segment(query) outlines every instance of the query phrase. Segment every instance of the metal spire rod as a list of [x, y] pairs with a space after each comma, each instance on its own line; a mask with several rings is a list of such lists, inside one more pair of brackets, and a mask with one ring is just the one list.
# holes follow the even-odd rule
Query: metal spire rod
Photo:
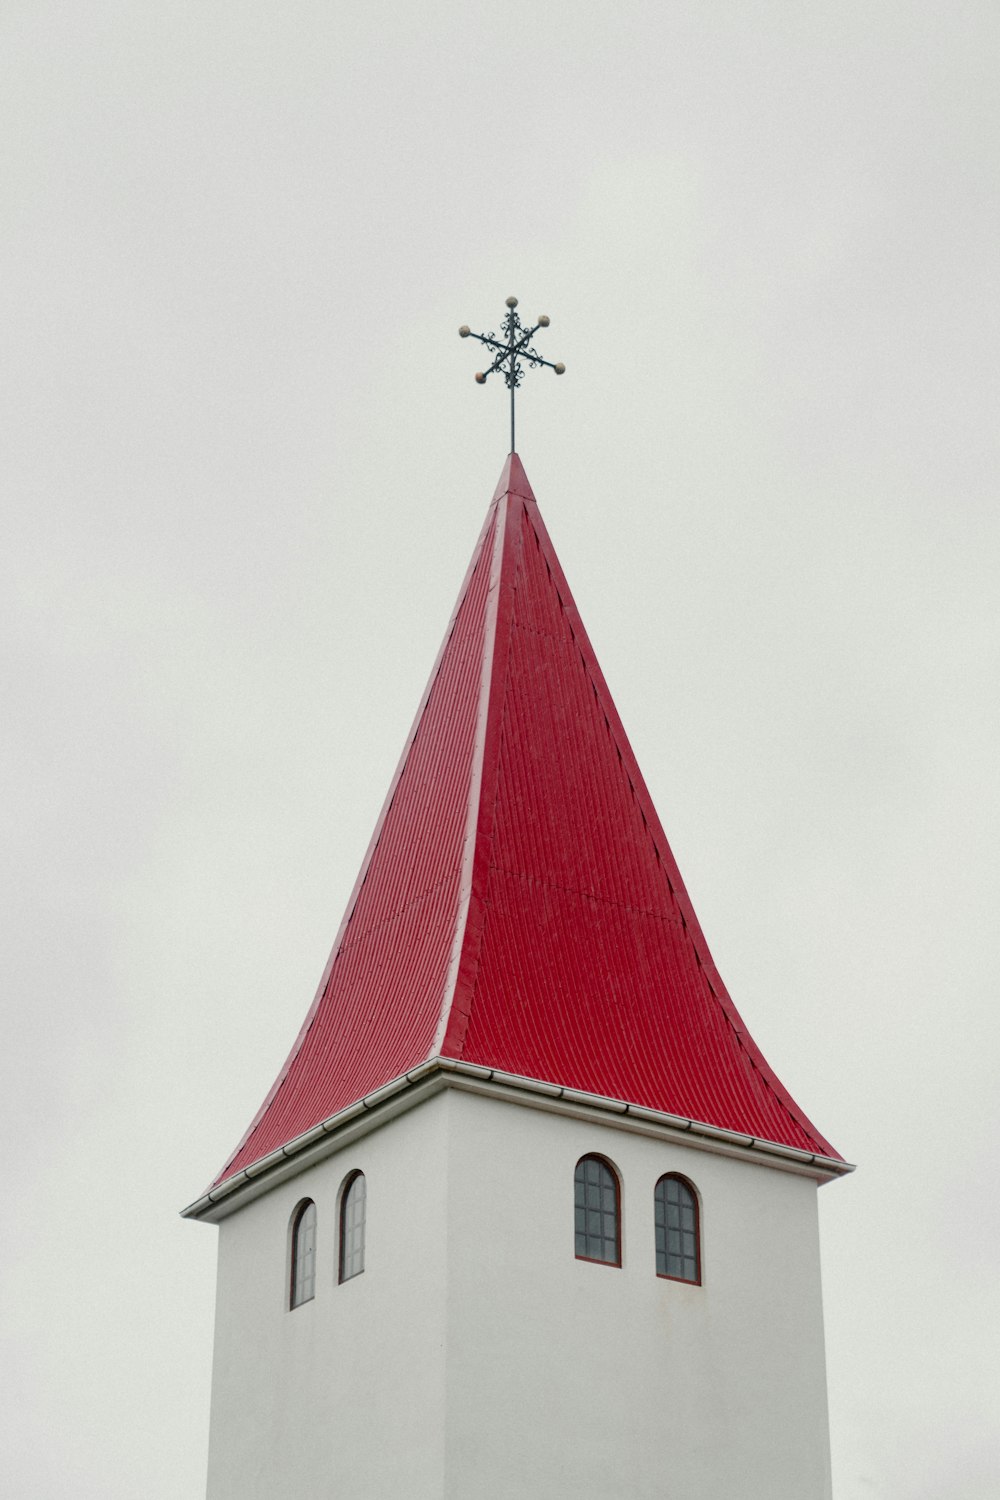
[[532, 367], [544, 366], [553, 369], [558, 376], [565, 372], [565, 364], [547, 361], [530, 347], [530, 341], [538, 330], [549, 326], [550, 318], [540, 314], [535, 326], [525, 329], [517, 315], [518, 298], [511, 296], [506, 299], [507, 313], [500, 328], [506, 343], [492, 331], [488, 334], [473, 333], [467, 325], [462, 325], [458, 331], [461, 338], [473, 337], [495, 352], [494, 360], [486, 371], [476, 373], [475, 380], [481, 385], [485, 383], [489, 375], [501, 370], [510, 393], [510, 424], [511, 430], [510, 451], [515, 452], [515, 392], [523, 377], [522, 362]]

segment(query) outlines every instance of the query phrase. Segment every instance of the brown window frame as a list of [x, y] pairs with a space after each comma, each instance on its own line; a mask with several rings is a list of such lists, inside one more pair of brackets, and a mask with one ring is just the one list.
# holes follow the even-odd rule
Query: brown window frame
[[[654, 1186], [654, 1249], [655, 1251], [656, 1229], [655, 1216], [656, 1198], [661, 1185], [669, 1181], [676, 1181], [688, 1191], [692, 1200], [694, 1219], [694, 1237], [696, 1274], [694, 1278], [676, 1275], [666, 1271], [660, 1271], [657, 1263], [656, 1274], [658, 1278], [674, 1281], [685, 1285], [698, 1286], [703, 1285], [703, 1274], [701, 1240], [701, 1209], [699, 1193], [694, 1183], [683, 1174], [676, 1172], [668, 1172], [661, 1175]], [[665, 1260], [669, 1258], [669, 1254], [665, 1246], [664, 1253]], [[658, 1262], [658, 1250], [655, 1258]], [[664, 1232], [668, 1227], [664, 1224]]]
[[576, 1210], [578, 1206], [576, 1202], [577, 1175], [585, 1162], [594, 1161], [600, 1164], [609, 1174], [614, 1187], [615, 1201], [614, 1217], [615, 1221], [615, 1259], [611, 1260], [599, 1257], [582, 1254], [576, 1249], [576, 1241], [574, 1237], [574, 1253], [575, 1259], [589, 1263], [621, 1268], [622, 1264], [622, 1191], [620, 1177], [614, 1165], [601, 1153], [589, 1152], [579, 1158], [574, 1169], [574, 1236], [578, 1233], [576, 1226]]
[[[364, 1273], [365, 1263], [367, 1215], [367, 1180], [363, 1171], [358, 1169], [348, 1174], [344, 1181], [340, 1195], [338, 1237], [338, 1286]], [[346, 1221], [349, 1195], [360, 1178], [364, 1183], [364, 1216], [362, 1225], [361, 1265], [358, 1270], [345, 1275], [345, 1238], [347, 1226]]]
[[[315, 1298], [318, 1227], [318, 1213], [314, 1199], [304, 1199], [296, 1207], [291, 1218], [290, 1269], [288, 1292], [288, 1310], [293, 1311]], [[312, 1238], [312, 1267], [308, 1284], [310, 1288], [307, 1295], [296, 1297], [298, 1276], [302, 1252], [300, 1241], [303, 1231], [303, 1223], [310, 1209], [313, 1209]]]

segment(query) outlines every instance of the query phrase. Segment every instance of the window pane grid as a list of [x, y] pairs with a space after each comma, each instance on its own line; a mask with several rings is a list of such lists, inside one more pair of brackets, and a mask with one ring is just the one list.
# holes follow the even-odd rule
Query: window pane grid
[[293, 1233], [291, 1307], [294, 1308], [313, 1298], [315, 1293], [316, 1231], [316, 1204], [310, 1201], [299, 1213]]
[[697, 1207], [693, 1192], [680, 1178], [669, 1176], [658, 1181], [654, 1195], [654, 1218], [656, 1249], [656, 1267], [658, 1274], [696, 1284], [700, 1283]]
[[366, 1181], [363, 1173], [358, 1173], [349, 1184], [343, 1196], [341, 1215], [341, 1238], [340, 1281], [346, 1281], [364, 1271], [366, 1203]]
[[618, 1228], [618, 1200], [617, 1185], [611, 1169], [597, 1157], [585, 1157], [578, 1163], [575, 1175], [575, 1255], [579, 1257], [616, 1265], [620, 1263]]

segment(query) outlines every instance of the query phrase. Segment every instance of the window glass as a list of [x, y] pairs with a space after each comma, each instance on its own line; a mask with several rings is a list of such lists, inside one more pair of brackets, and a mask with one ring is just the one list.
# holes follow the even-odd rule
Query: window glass
[[659, 1179], [654, 1192], [654, 1213], [657, 1274], [695, 1284], [700, 1284], [700, 1250], [697, 1200], [691, 1186], [678, 1176], [669, 1175]]
[[294, 1308], [314, 1297], [315, 1288], [316, 1234], [317, 1213], [315, 1203], [309, 1200], [297, 1210], [292, 1237], [292, 1261], [290, 1306]]
[[363, 1272], [365, 1251], [366, 1185], [364, 1174], [358, 1171], [349, 1181], [342, 1197], [341, 1212], [340, 1263], [339, 1280], [343, 1282]]
[[586, 1156], [577, 1165], [575, 1175], [575, 1252], [577, 1257], [620, 1266], [619, 1201], [618, 1180], [610, 1166], [599, 1156]]

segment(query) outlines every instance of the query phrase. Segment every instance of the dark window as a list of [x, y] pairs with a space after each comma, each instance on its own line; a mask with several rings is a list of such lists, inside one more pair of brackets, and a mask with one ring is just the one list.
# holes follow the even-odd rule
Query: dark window
[[659, 1179], [654, 1192], [654, 1210], [657, 1274], [690, 1283], [701, 1284], [698, 1206], [693, 1188], [681, 1177], [671, 1174]]
[[293, 1221], [291, 1255], [290, 1307], [294, 1308], [314, 1297], [315, 1289], [316, 1235], [317, 1216], [315, 1203], [308, 1199], [298, 1207]]
[[620, 1240], [619, 1184], [616, 1174], [607, 1162], [598, 1156], [585, 1156], [578, 1162], [575, 1173], [575, 1255], [580, 1258], [616, 1265], [621, 1265]]
[[363, 1272], [365, 1251], [366, 1181], [363, 1173], [356, 1172], [348, 1181], [342, 1195], [340, 1225], [339, 1280], [343, 1282]]

